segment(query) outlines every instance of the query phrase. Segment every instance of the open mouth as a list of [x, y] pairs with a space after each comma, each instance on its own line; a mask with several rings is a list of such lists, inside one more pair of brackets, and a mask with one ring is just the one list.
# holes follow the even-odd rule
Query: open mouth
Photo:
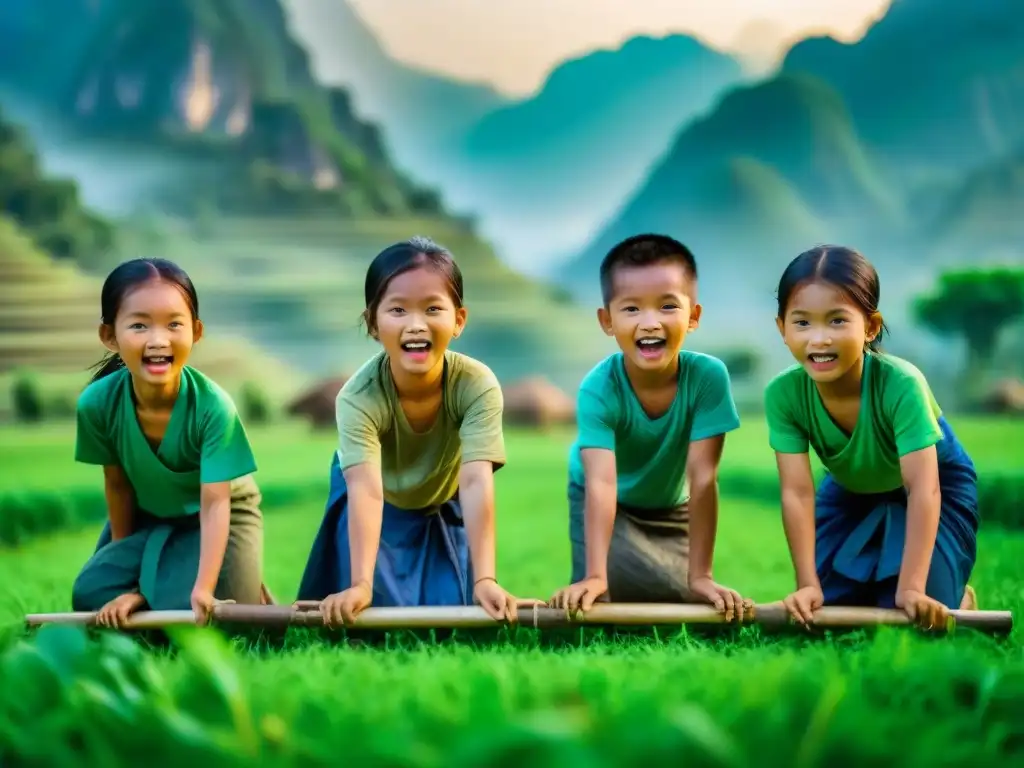
[[642, 337], [636, 341], [636, 345], [643, 356], [656, 356], [663, 350], [666, 345], [666, 339], [658, 337]]
[[819, 365], [823, 365], [835, 362], [838, 358], [838, 356], [834, 354], [812, 354], [807, 357], [811, 362]]
[[164, 356], [149, 355], [142, 357], [143, 368], [151, 375], [161, 375], [169, 372], [174, 359], [173, 356], [168, 355]]
[[432, 345], [429, 341], [409, 341], [411, 342], [406, 342], [401, 345], [402, 350], [408, 353], [417, 354], [424, 354], [428, 352]]

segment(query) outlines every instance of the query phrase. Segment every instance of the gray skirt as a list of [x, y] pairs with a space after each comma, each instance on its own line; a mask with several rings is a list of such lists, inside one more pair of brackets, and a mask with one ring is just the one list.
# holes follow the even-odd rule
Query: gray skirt
[[[94, 553], [79, 573], [72, 590], [72, 606], [75, 611], [98, 611], [111, 600], [127, 592], [139, 590], [151, 610], [187, 610], [198, 569], [201, 533], [198, 514], [176, 518], [158, 518], [136, 509], [135, 532], [116, 542], [111, 541], [109, 522], [104, 526]], [[268, 593], [263, 586], [263, 518], [261, 508], [262, 496], [252, 475], [231, 482], [231, 518], [228, 542], [215, 595], [217, 599], [230, 599], [240, 603], [258, 604], [268, 601]]]
[[[674, 508], [653, 510], [636, 508], [618, 504], [608, 558], [608, 592], [599, 600], [623, 602], [672, 603], [691, 602], [688, 586], [689, 540], [689, 515], [686, 503]], [[570, 481], [568, 489], [570, 516], [570, 536], [572, 547], [572, 583], [587, 577], [584, 531], [585, 488]]]

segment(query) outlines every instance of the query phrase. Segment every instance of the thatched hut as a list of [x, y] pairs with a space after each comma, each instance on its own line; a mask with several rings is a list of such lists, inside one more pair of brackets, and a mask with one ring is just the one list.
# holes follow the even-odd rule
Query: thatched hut
[[335, 427], [335, 404], [338, 393], [348, 379], [346, 375], [323, 380], [301, 394], [287, 405], [287, 414], [292, 417], [306, 418], [315, 429], [331, 429]]
[[543, 428], [574, 423], [576, 414], [576, 404], [572, 398], [553, 384], [542, 377], [528, 377], [517, 382], [507, 388], [503, 388], [505, 422], [512, 425], [538, 427]]
[[1024, 415], [1024, 382], [1012, 379], [1007, 379], [996, 383], [981, 403], [982, 410], [989, 413], [1008, 415]]

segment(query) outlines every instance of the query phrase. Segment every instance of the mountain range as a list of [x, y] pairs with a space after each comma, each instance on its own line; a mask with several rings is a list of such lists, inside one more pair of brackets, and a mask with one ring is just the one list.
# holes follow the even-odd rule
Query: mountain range
[[929, 285], [942, 265], [965, 259], [1021, 259], [1024, 62], [1024, 19], [1009, 0], [894, 0], [888, 13], [853, 44], [819, 37], [796, 43], [775, 72], [754, 81], [735, 61], [684, 36], [643, 37], [560, 64], [535, 95], [514, 101], [481, 84], [454, 82], [394, 61], [345, 2], [323, 2], [315, 29], [294, 29], [284, 0], [10, 0], [0, 8], [0, 64], [0, 85], [9, 111], [30, 127], [51, 166], [77, 167], [85, 199], [110, 199], [192, 211], [200, 204], [240, 215], [293, 215], [315, 209], [341, 218], [467, 215], [515, 270], [541, 274], [589, 305], [596, 301], [597, 263], [611, 243], [638, 230], [664, 230], [691, 244], [701, 264], [701, 293], [707, 306], [702, 339], [762, 345], [774, 331], [758, 319], [773, 311], [774, 283], [788, 259], [812, 244], [837, 240], [860, 248], [880, 267], [891, 318], [906, 324], [905, 299]]
[[679, 125], [707, 109], [720, 89], [743, 80], [740, 63], [684, 35], [632, 38], [617, 49], [596, 51], [558, 64], [535, 94], [514, 101], [483, 85], [445, 80], [394, 61], [386, 54], [371, 32], [345, 2], [303, 0], [305, 25], [295, 31], [317, 53], [315, 67], [325, 82], [343, 84], [357, 94], [354, 105], [362, 113], [387, 125], [387, 143], [399, 166], [441, 190], [455, 209], [476, 215], [486, 233], [515, 267], [542, 274], [553, 254], [574, 250], [644, 177]]
[[[890, 315], [905, 324], [907, 297], [930, 284], [944, 263], [994, 259], [1024, 261], [1020, 147], [1024, 147], [1024, 121], [1015, 118], [1011, 105], [1024, 104], [1024, 18], [1006, 0], [983, 0], [967, 5], [945, 0], [895, 0], [891, 10], [857, 44], [815, 39], [797, 44], [776, 73], [762, 81], [726, 89], [709, 112], [682, 126], [655, 168], [581, 250], [560, 267], [557, 279], [586, 301], [596, 301], [596, 265], [613, 242], [640, 231], [666, 231], [692, 245], [702, 265], [701, 293], [714, 303], [753, 308], [763, 317], [770, 316], [775, 284], [786, 263], [801, 251], [821, 242], [840, 242], [862, 249], [881, 271]], [[707, 315], [708, 326], [724, 336], [750, 337], [749, 313], [723, 310]], [[1004, 102], [970, 100], [999, 92], [1007, 96]]]

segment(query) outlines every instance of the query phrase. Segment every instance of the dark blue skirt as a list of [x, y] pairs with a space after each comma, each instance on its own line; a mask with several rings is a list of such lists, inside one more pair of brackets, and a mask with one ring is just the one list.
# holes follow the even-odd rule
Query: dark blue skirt
[[[472, 604], [473, 583], [468, 544], [457, 493], [453, 499], [437, 507], [418, 510], [405, 510], [384, 502], [379, 549], [374, 572], [372, 607], [448, 606]], [[311, 549], [297, 596], [298, 600], [320, 600], [351, 587], [350, 554], [346, 484], [335, 452], [330, 471], [330, 491], [324, 518]]]
[[[857, 494], [847, 491], [828, 474], [819, 487], [816, 497], [816, 566], [826, 605], [853, 605], [891, 608], [895, 606], [895, 592], [903, 557], [907, 517], [907, 492], [902, 488], [879, 494]], [[976, 559], [976, 547], [979, 518], [976, 468], [945, 419], [939, 418], [943, 437], [937, 445], [941, 499], [940, 521], [926, 586], [926, 594], [952, 609], [959, 607]]]

